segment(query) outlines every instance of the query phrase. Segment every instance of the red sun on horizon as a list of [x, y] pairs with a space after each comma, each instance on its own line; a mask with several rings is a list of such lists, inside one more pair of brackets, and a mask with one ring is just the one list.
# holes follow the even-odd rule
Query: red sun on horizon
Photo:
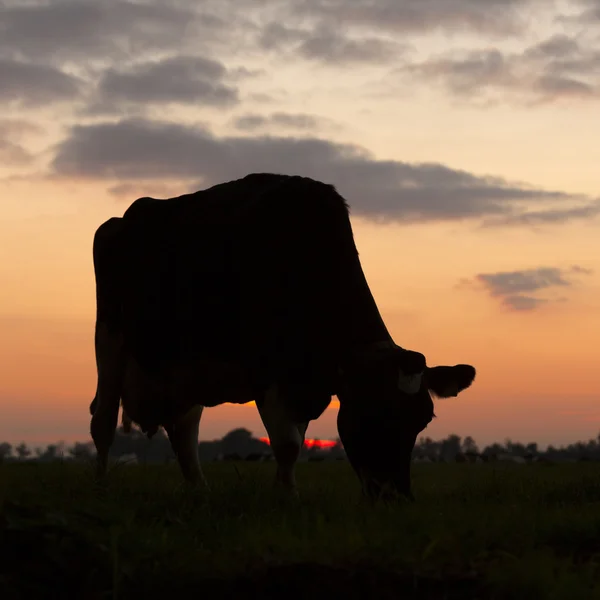
[[[309, 439], [305, 439], [304, 444], [304, 448], [313, 448], [313, 447], [321, 449], [334, 447], [338, 443], [333, 440]], [[270, 445], [270, 439], [267, 437], [260, 437], [259, 440], [260, 441]]]

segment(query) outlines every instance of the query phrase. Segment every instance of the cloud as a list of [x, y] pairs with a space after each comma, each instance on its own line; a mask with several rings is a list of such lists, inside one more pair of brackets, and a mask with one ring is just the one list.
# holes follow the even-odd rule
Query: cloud
[[74, 60], [78, 62], [93, 59], [104, 61], [112, 59], [126, 59], [144, 53], [181, 48], [186, 40], [212, 40], [227, 25], [219, 19], [209, 14], [202, 14], [174, 3], [132, 2], [121, 0], [102, 2], [79, 0], [49, 0], [44, 2], [10, 3], [0, 11], [0, 54], [11, 57], [23, 57], [37, 61], [41, 59], [53, 61]]
[[44, 129], [36, 123], [22, 119], [0, 119], [0, 137], [10, 137], [14, 139], [20, 139], [23, 137], [34, 135], [39, 135], [44, 133]]
[[564, 22], [574, 22], [579, 24], [583, 24], [587, 26], [600, 25], [600, 2], [597, 0], [578, 0], [574, 3], [580, 7], [580, 11], [576, 15], [561, 16], [560, 20]]
[[399, 57], [406, 51], [407, 46], [390, 40], [372, 36], [357, 36], [346, 33], [342, 34], [337, 27], [322, 24], [312, 28], [299, 28], [287, 26], [276, 22], [270, 22], [261, 32], [258, 37], [258, 44], [264, 50], [278, 51], [279, 55], [283, 51], [309, 59], [325, 63], [341, 64], [360, 63], [377, 63]]
[[472, 219], [515, 216], [523, 212], [523, 206], [572, 201], [575, 196], [559, 191], [540, 190], [521, 184], [514, 184], [497, 177], [479, 176], [437, 164], [378, 160], [361, 146], [337, 143], [316, 137], [297, 138], [268, 136], [246, 137], [216, 137], [207, 129], [168, 122], [152, 121], [137, 118], [90, 125], [75, 125], [64, 140], [57, 145], [51, 167], [52, 177], [89, 178], [119, 183], [159, 181], [163, 183], [182, 182], [202, 187], [244, 176], [250, 172], [263, 171], [304, 175], [333, 184], [349, 201], [354, 213], [379, 222], [403, 222]]
[[35, 123], [21, 119], [0, 119], [0, 163], [7, 167], [18, 167], [30, 165], [35, 159], [35, 155], [26, 149], [22, 144], [22, 140], [45, 133], [43, 129]]
[[482, 225], [488, 227], [517, 226], [538, 226], [551, 224], [564, 223], [575, 220], [590, 219], [597, 217], [600, 213], [600, 200], [595, 200], [584, 204], [567, 208], [550, 208], [540, 211], [529, 211], [508, 215], [493, 217], [484, 220]]
[[20, 166], [27, 165], [33, 162], [34, 156], [23, 147], [20, 145], [0, 137], [0, 162], [5, 166]]
[[[540, 297], [535, 294], [541, 291], [573, 287], [572, 275], [591, 275], [592, 270], [575, 265], [568, 269], [562, 269], [554, 267], [542, 267], [533, 269], [487, 273], [481, 273], [475, 276], [474, 281], [462, 282], [468, 285], [478, 284], [487, 291], [491, 297], [498, 299], [502, 305], [510, 310], [522, 312], [531, 311], [549, 302], [548, 298]], [[560, 301], [565, 299], [554, 299], [554, 301]]]
[[306, 58], [337, 64], [363, 62], [379, 62], [398, 57], [404, 49], [393, 42], [372, 37], [353, 39], [342, 35], [333, 29], [321, 28], [304, 39], [297, 49], [300, 54]]
[[94, 97], [87, 111], [94, 114], [120, 112], [126, 105], [137, 104], [146, 105], [150, 103], [157, 104], [177, 103], [224, 107], [228, 107], [239, 102], [237, 89], [221, 83], [227, 72], [226, 68], [219, 62], [201, 57], [181, 55], [137, 64], [125, 69], [108, 69], [101, 77]]
[[442, 30], [453, 32], [463, 30], [504, 35], [519, 32], [525, 25], [519, 11], [525, 3], [521, 0], [419, 0], [393, 0], [359, 1], [349, 2], [345, 0], [305, 0], [292, 3], [292, 9], [297, 15], [319, 17], [339, 27], [355, 26], [402, 33]]
[[471, 95], [487, 86], [510, 87], [515, 84], [515, 77], [503, 54], [497, 49], [486, 49], [478, 51], [457, 52], [407, 66], [407, 71], [429, 81], [441, 81], [451, 93], [458, 95]]
[[296, 113], [275, 112], [269, 115], [262, 115], [250, 113], [242, 115], [234, 119], [234, 125], [237, 129], [245, 131], [251, 131], [264, 128], [271, 126], [277, 126], [291, 128], [301, 130], [313, 130], [318, 128], [320, 124], [328, 120], [308, 114]]
[[4, 59], [0, 59], [0, 102], [27, 108], [46, 105], [54, 103], [71, 101], [79, 97], [83, 89], [83, 82], [77, 78], [51, 66], [39, 65]]
[[486, 99], [535, 103], [556, 101], [564, 99], [597, 99], [600, 88], [600, 51], [593, 48], [584, 47], [574, 38], [562, 34], [553, 36], [518, 53], [505, 53], [496, 48], [484, 48], [476, 50], [455, 50], [418, 62], [408, 63], [396, 71], [403, 78], [442, 85], [448, 92], [463, 99]]

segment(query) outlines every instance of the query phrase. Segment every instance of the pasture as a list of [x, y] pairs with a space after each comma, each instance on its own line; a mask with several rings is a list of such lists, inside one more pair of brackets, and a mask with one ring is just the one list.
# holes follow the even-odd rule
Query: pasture
[[274, 463], [208, 463], [203, 466], [211, 487], [210, 493], [185, 490], [176, 466], [117, 465], [111, 470], [106, 486], [94, 486], [91, 467], [83, 463], [0, 464], [0, 596], [5, 600], [21, 598], [172, 598], [176, 597], [223, 598], [342, 598], [464, 598], [586, 600], [600, 597], [600, 464], [592, 463], [553, 465], [518, 465], [420, 464], [413, 467], [414, 492], [418, 502], [370, 508], [362, 504], [357, 480], [346, 462], [298, 464], [297, 475], [301, 498], [295, 501], [278, 496], [272, 488]]

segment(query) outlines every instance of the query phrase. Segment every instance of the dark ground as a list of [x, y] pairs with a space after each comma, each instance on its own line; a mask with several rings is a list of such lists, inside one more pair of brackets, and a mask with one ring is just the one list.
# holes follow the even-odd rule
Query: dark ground
[[551, 599], [571, 600], [600, 598], [600, 465], [594, 463], [561, 465], [415, 465], [413, 474], [416, 503], [370, 509], [361, 502], [358, 485], [347, 462], [299, 464], [298, 472], [301, 501], [288, 502], [272, 490], [273, 464], [225, 463], [204, 465], [211, 487], [210, 494], [183, 490], [176, 466], [115, 466], [105, 487], [94, 486], [89, 466], [70, 463], [0, 465], [0, 598], [6, 600], [25, 598], [159, 598], [182, 594], [214, 600], [222, 598], [314, 598]]

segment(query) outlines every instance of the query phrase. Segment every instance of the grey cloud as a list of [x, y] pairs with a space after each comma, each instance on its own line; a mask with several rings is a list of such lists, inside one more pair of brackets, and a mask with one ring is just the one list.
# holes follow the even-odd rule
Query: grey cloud
[[264, 116], [257, 114], [245, 114], [247, 115], [242, 115], [234, 119], [234, 126], [238, 129], [248, 131], [257, 129], [268, 125], [270, 121], [269, 117]]
[[[464, 29], [476, 32], [505, 34], [519, 30], [521, 21], [519, 15], [524, 0], [352, 0], [265, 0], [259, 9], [254, 1], [203, 0], [199, 2], [147, 0], [143, 1], [117, 0], [98, 2], [91, 0], [31, 0], [26, 3], [6, 2], [0, 14], [0, 56], [58, 63], [70, 61], [86, 71], [111, 62], [175, 52], [215, 52], [221, 57], [256, 49], [257, 37], [260, 48], [274, 50], [289, 49], [291, 53], [306, 59], [335, 64], [382, 62], [399, 57], [406, 51], [406, 44], [397, 42], [398, 34], [414, 33], [418, 34], [439, 30], [454, 32]], [[264, 15], [273, 20], [263, 25]], [[542, 0], [526, 0], [526, 5]]]
[[591, 269], [579, 266], [580, 265], [574, 265], [571, 267], [571, 271], [575, 273], [588, 275], [592, 275], [594, 271]]
[[[553, 289], [561, 289], [571, 287], [573, 282], [569, 275], [591, 275], [591, 270], [575, 265], [568, 269], [562, 269], [554, 267], [543, 267], [532, 269], [478, 274], [475, 278], [475, 283], [481, 284], [486, 291], [494, 298], [498, 299], [507, 308], [517, 311], [529, 311], [551, 301], [547, 298], [536, 296], [538, 292]], [[565, 301], [564, 297], [554, 299], [554, 301]]]
[[562, 192], [539, 190], [511, 183], [499, 178], [482, 177], [436, 164], [411, 164], [398, 161], [377, 160], [363, 148], [355, 145], [334, 143], [323, 139], [262, 136], [258, 137], [216, 137], [207, 129], [165, 122], [130, 119], [117, 122], [73, 127], [68, 136], [58, 146], [51, 166], [54, 177], [91, 178], [116, 182], [160, 180], [164, 182], [187, 181], [201, 187], [244, 176], [249, 172], [264, 171], [304, 175], [335, 184], [338, 189], [350, 202], [353, 212], [375, 221], [394, 221], [399, 222], [472, 219], [518, 214], [524, 205], [572, 200], [573, 196]]
[[579, 39], [562, 34], [551, 37], [544, 41], [525, 50], [519, 58], [524, 62], [530, 64], [532, 68], [543, 69], [543, 76], [563, 78], [600, 76], [600, 49], [594, 47], [593, 43], [583, 44]]
[[372, 62], [384, 61], [391, 58], [400, 56], [401, 48], [394, 43], [373, 37], [352, 39], [332, 29], [323, 28], [316, 31], [306, 38], [298, 47], [299, 53], [307, 58], [333, 63]]
[[0, 59], [0, 102], [14, 104], [24, 107], [31, 107], [74, 100], [83, 92], [83, 82], [77, 78], [53, 67], [26, 63], [18, 61]]
[[177, 56], [138, 64], [126, 69], [109, 69], [102, 76], [88, 111], [97, 114], [104, 112], [118, 112], [123, 110], [123, 104], [176, 103], [188, 103], [226, 107], [239, 102], [237, 89], [226, 85], [221, 81], [227, 73], [225, 67], [217, 61], [195, 56]]
[[[519, 32], [525, 25], [519, 13], [524, 4], [523, 0], [379, 0], [366, 2], [341, 0], [304, 0], [292, 4], [295, 13], [305, 16], [318, 16], [339, 27], [349, 25], [367, 27], [396, 32], [418, 32], [440, 30], [456, 31], [461, 29], [470, 31], [504, 35]], [[527, 4], [534, 3], [530, 0]]]
[[23, 138], [28, 138], [43, 133], [43, 129], [36, 124], [22, 119], [0, 119], [0, 162], [7, 166], [23, 166], [31, 164], [36, 157], [30, 152], [20, 143]]
[[473, 98], [489, 97], [505, 100], [514, 99], [523, 102], [533, 99], [534, 103], [576, 98], [583, 99], [598, 97], [600, 86], [600, 52], [589, 48], [582, 48], [576, 40], [564, 35], [556, 35], [519, 53], [502, 53], [499, 49], [489, 48], [478, 50], [456, 50], [419, 62], [409, 63], [396, 71], [402, 76], [409, 78], [413, 84], [416, 77], [424, 82], [440, 83], [453, 94]]
[[564, 97], [592, 97], [597, 95], [597, 91], [596, 87], [584, 82], [571, 78], [558, 76], [546, 75], [538, 79], [535, 83], [535, 88], [541, 93], [544, 98], [549, 99]]
[[36, 123], [22, 119], [0, 119], [0, 137], [3, 137], [15, 139], [20, 139], [25, 136], [44, 134], [44, 129]]
[[482, 224], [487, 227], [508, 226], [517, 226], [521, 225], [530, 226], [536, 226], [561, 223], [575, 220], [590, 219], [597, 217], [600, 213], [600, 200], [595, 200], [581, 205], [568, 208], [549, 208], [539, 211], [530, 211], [490, 218], [484, 220]]
[[536, 269], [507, 272], [500, 272], [488, 274], [481, 274], [477, 275], [477, 279], [483, 282], [493, 296], [505, 296], [518, 293], [527, 292], [534, 292], [545, 288], [557, 286], [569, 286], [570, 284], [564, 277], [562, 271], [557, 268], [540, 268]]
[[[126, 58], [143, 53], [180, 47], [185, 40], [211, 38], [211, 31], [220, 32], [226, 25], [219, 18], [199, 14], [188, 8], [179, 7], [171, 3], [133, 2], [122, 0], [103, 2], [80, 0], [48, 0], [43, 2], [14, 3], [4, 7], [0, 12], [0, 52], [7, 56], [26, 57], [35, 60], [76, 60], [97, 58], [103, 61], [110, 58]], [[200, 30], [203, 34], [197, 37]]]
[[537, 298], [523, 295], [514, 295], [512, 296], [507, 296], [502, 299], [502, 302], [504, 306], [515, 311], [530, 311], [535, 309], [542, 305], [547, 303], [546, 299]]
[[528, 58], [540, 59], [557, 58], [563, 58], [566, 56], [574, 56], [580, 53], [580, 45], [576, 40], [564, 34], [556, 34], [545, 40], [526, 49], [523, 55]]
[[484, 87], [512, 87], [515, 82], [515, 77], [510, 66], [501, 52], [495, 49], [487, 49], [479, 51], [471, 51], [464, 53], [455, 53], [451, 56], [437, 58], [406, 66], [408, 73], [417, 75], [427, 80], [441, 80], [451, 92], [461, 95], [473, 95], [476, 90], [480, 92]]
[[234, 120], [234, 126], [239, 130], [249, 131], [267, 127], [272, 125], [292, 128], [302, 130], [316, 129], [323, 120], [312, 115], [306, 114], [295, 114], [280, 112], [276, 112], [269, 115], [249, 114], [241, 115]]
[[246, 67], [242, 66], [229, 69], [228, 74], [228, 79], [234, 81], [259, 77], [264, 76], [268, 72], [264, 69], [250, 69]]
[[255, 93], [248, 94], [247, 98], [253, 102], [264, 104], [272, 104], [277, 102], [277, 98], [273, 94], [269, 94], [262, 92], [257, 92]]
[[600, 24], [600, 2], [597, 0], [579, 0], [575, 3], [580, 6], [581, 10], [576, 16], [569, 15], [568, 17], [561, 17], [561, 20], [567, 22], [574, 22], [588, 26], [596, 24]]
[[269, 22], [259, 34], [258, 39], [259, 44], [263, 49], [270, 50], [278, 50], [283, 47], [291, 44], [303, 42], [309, 34], [308, 31], [298, 28], [286, 26], [278, 22]]
[[0, 137], [0, 162], [5, 166], [22, 166], [30, 164], [35, 157], [21, 145]]
[[346, 63], [366, 63], [384, 61], [399, 56], [406, 51], [406, 46], [384, 39], [375, 37], [355, 36], [340, 33], [339, 28], [321, 24], [313, 28], [296, 28], [273, 22], [266, 26], [259, 36], [258, 41], [262, 49], [279, 51], [287, 49], [308, 59], [329, 63], [341, 64]]

